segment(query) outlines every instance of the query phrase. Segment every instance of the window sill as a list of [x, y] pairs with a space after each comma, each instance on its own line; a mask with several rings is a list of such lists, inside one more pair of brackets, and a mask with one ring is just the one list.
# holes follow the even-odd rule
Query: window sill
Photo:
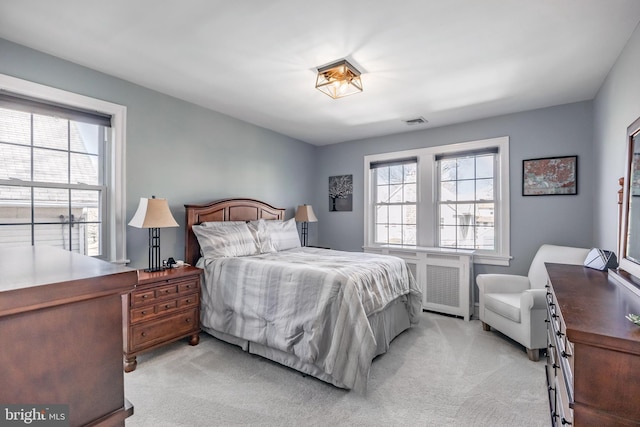
[[388, 250], [402, 252], [439, 252], [443, 254], [455, 254], [473, 254], [473, 263], [476, 264], [503, 266], [509, 266], [510, 260], [513, 258], [509, 255], [487, 254], [480, 254], [476, 253], [472, 250], [444, 248], [401, 245], [366, 245], [362, 247], [365, 250]]

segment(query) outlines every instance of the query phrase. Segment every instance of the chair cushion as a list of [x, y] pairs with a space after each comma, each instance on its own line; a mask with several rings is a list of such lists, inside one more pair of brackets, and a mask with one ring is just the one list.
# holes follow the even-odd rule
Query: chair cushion
[[488, 293], [484, 295], [484, 307], [491, 311], [520, 324], [521, 319], [520, 298], [522, 293]]

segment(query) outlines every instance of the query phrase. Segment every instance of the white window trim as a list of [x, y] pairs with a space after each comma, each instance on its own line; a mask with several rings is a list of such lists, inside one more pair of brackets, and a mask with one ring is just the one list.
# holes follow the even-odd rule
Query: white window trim
[[111, 138], [112, 148], [107, 159], [107, 167], [111, 167], [107, 205], [107, 214], [109, 218], [105, 221], [109, 244], [103, 257], [110, 262], [122, 264], [128, 263], [126, 256], [126, 209], [125, 205], [126, 195], [126, 166], [125, 162], [126, 144], [126, 106], [120, 105], [17, 78], [0, 74], [0, 90], [3, 90], [40, 99], [107, 114], [112, 115]]
[[[494, 182], [495, 198], [499, 208], [496, 214], [496, 226], [501, 230], [495, 253], [487, 254], [476, 252], [473, 263], [508, 266], [511, 258], [510, 251], [510, 220], [509, 213], [510, 199], [509, 176], [509, 136], [488, 139], [394, 152], [364, 156], [364, 225], [365, 247], [376, 247], [380, 246], [373, 243], [373, 196], [371, 184], [370, 164], [374, 162], [385, 161], [409, 157], [418, 157], [418, 169], [417, 178], [420, 185], [418, 197], [418, 242], [430, 242], [433, 247], [436, 241], [436, 221], [435, 208], [437, 193], [437, 174], [435, 158], [436, 155], [498, 147], [497, 168], [500, 178]], [[424, 207], [423, 200], [431, 200], [432, 212], [421, 212]], [[433, 218], [428, 226], [420, 226], [429, 217]], [[430, 177], [431, 185], [423, 185], [430, 180], [424, 177]]]

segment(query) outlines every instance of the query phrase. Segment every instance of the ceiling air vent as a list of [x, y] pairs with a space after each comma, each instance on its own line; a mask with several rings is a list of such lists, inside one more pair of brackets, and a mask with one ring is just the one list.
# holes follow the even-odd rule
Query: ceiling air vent
[[417, 118], [405, 120], [403, 121], [408, 125], [412, 126], [414, 125], [418, 125], [427, 123], [427, 120], [423, 117], [419, 117]]

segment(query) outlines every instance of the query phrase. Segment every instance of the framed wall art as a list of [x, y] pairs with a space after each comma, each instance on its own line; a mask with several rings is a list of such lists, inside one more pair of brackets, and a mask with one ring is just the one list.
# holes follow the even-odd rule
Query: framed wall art
[[564, 195], [576, 195], [578, 192], [578, 169], [577, 156], [562, 156], [560, 157], [553, 157], [523, 160], [523, 188], [522, 192], [523, 196]]
[[329, 177], [329, 211], [352, 211], [353, 175], [341, 175], [339, 176], [333, 176]]

